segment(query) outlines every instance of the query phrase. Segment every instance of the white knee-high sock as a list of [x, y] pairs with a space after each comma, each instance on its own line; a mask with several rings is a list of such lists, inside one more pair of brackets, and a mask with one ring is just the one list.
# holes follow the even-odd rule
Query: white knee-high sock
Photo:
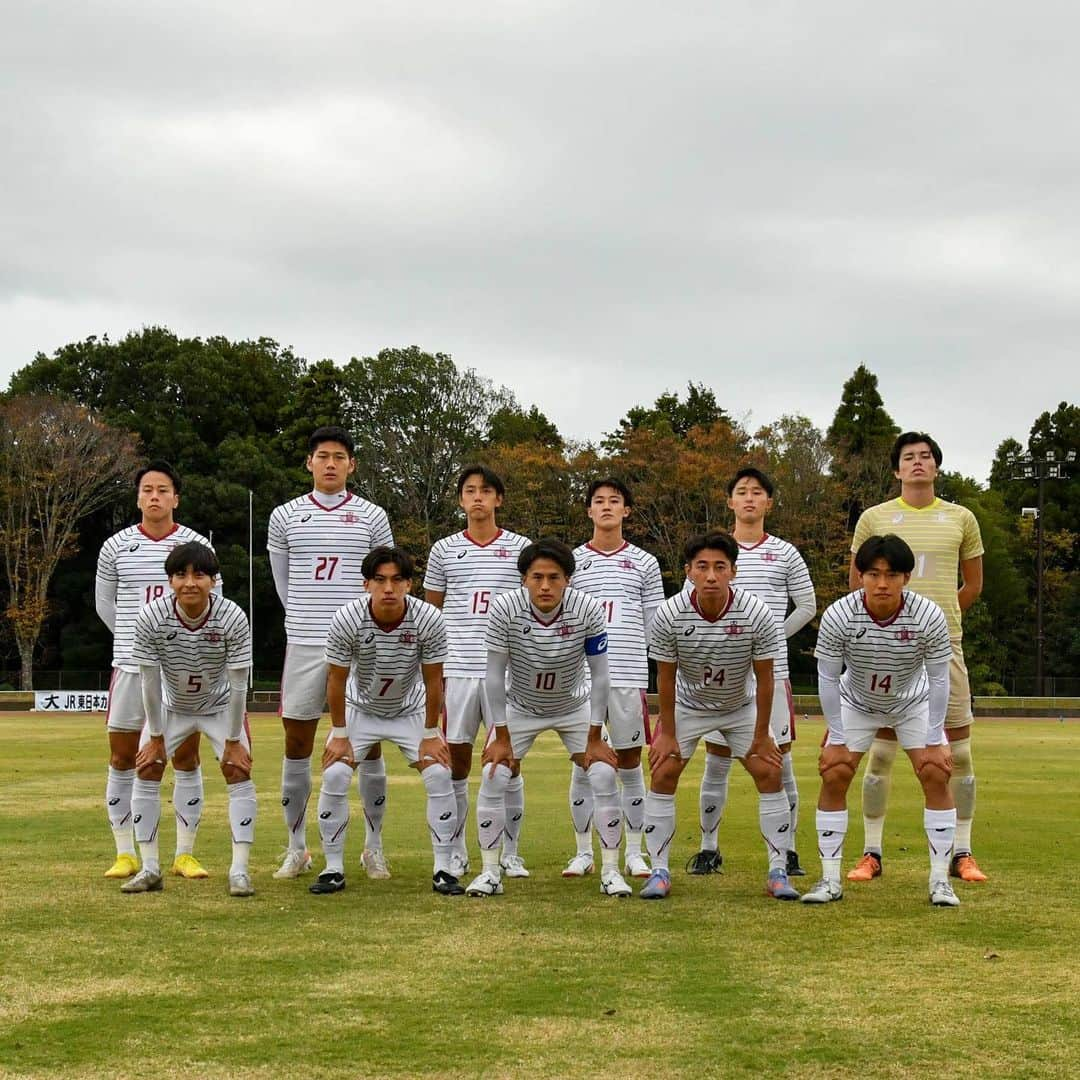
[[499, 873], [500, 844], [505, 830], [505, 788], [511, 777], [510, 768], [501, 764], [494, 769], [494, 776], [490, 766], [485, 766], [482, 771], [482, 779], [476, 802], [477, 825], [484, 870]]
[[822, 866], [822, 878], [828, 881], [840, 883], [843, 845], [848, 827], [848, 811], [825, 811], [818, 809], [816, 813], [816, 828], [818, 836], [818, 848]]
[[456, 802], [457, 826], [453, 841], [453, 849], [459, 856], [463, 862], [468, 860], [467, 852], [466, 833], [469, 805], [469, 781], [467, 777], [460, 779], [453, 779], [452, 784]]
[[502, 847], [503, 854], [509, 856], [518, 854], [518, 846], [523, 820], [525, 807], [524, 786], [524, 778], [519, 774], [516, 778], [512, 776], [506, 787], [505, 798], [505, 828]]
[[106, 809], [116, 848], [117, 855], [126, 854], [135, 855], [135, 849], [132, 825], [132, 812], [131, 805], [133, 785], [136, 777], [136, 769], [118, 770], [109, 765], [105, 797]]
[[160, 873], [160, 862], [158, 850], [158, 831], [161, 811], [160, 790], [161, 782], [135, 778], [132, 793], [132, 815], [135, 839], [139, 846], [143, 868], [155, 873]]
[[950, 788], [955, 802], [957, 818], [955, 848], [956, 854], [967, 854], [971, 852], [971, 834], [976, 802], [976, 781], [971, 750], [971, 740], [969, 738], [950, 743], [950, 748], [953, 758], [953, 769], [950, 781]]
[[288, 835], [288, 846], [290, 851], [306, 851], [306, 814], [312, 786], [311, 775], [311, 757], [300, 759], [284, 758], [282, 762], [281, 800]]
[[352, 777], [352, 768], [343, 761], [336, 761], [323, 771], [318, 804], [319, 834], [326, 862], [325, 871], [344, 873], [344, 850], [349, 820], [348, 793]]
[[366, 829], [365, 848], [375, 851], [382, 851], [382, 827], [386, 811], [387, 789], [385, 760], [381, 757], [372, 761], [362, 760], [357, 764], [357, 781], [364, 812]]
[[450, 856], [453, 849], [453, 838], [457, 831], [457, 807], [450, 770], [441, 764], [431, 764], [421, 774], [427, 793], [426, 817], [432, 839], [434, 861], [433, 872], [450, 871]]
[[645, 808], [645, 840], [653, 869], [669, 869], [670, 848], [675, 829], [675, 795], [649, 791], [646, 797]]
[[781, 778], [785, 794], [788, 800], [789, 812], [789, 830], [788, 834], [789, 846], [792, 850], [796, 850], [796, 837], [799, 814], [799, 793], [793, 765], [792, 755], [790, 751], [782, 755], [782, 767]]
[[762, 835], [766, 843], [770, 870], [777, 869], [786, 870], [788, 845], [789, 817], [788, 803], [786, 793], [782, 790], [774, 793], [759, 793], [759, 824]]
[[251, 779], [228, 785], [228, 809], [232, 840], [232, 861], [229, 872], [230, 876], [235, 874], [247, 872], [250, 852], [255, 836], [255, 822], [257, 814], [257, 803], [255, 786]]
[[193, 853], [197, 833], [203, 810], [204, 800], [204, 787], [201, 766], [191, 771], [175, 770], [174, 777], [173, 803], [176, 823], [176, 855]]
[[570, 812], [576, 839], [577, 854], [592, 854], [592, 828], [594, 813], [594, 798], [592, 788], [585, 770], [572, 762], [569, 795]]
[[955, 841], [957, 814], [956, 809], [942, 810], [924, 809], [924, 828], [927, 835], [930, 859], [930, 880], [943, 880], [947, 878]]
[[728, 788], [733, 759], [706, 752], [704, 772], [700, 789], [699, 804], [701, 839], [701, 851], [718, 851], [718, 830], [728, 796]]
[[893, 768], [898, 748], [898, 741], [875, 738], [868, 755], [862, 788], [862, 799], [864, 823], [864, 851], [871, 851], [880, 856], [882, 852], [883, 831]]
[[621, 805], [625, 826], [626, 845], [625, 850], [628, 855], [640, 853], [642, 847], [644, 824], [644, 812], [646, 793], [642, 766], [626, 769], [621, 768], [616, 771], [621, 788]]
[[593, 792], [595, 808], [595, 821], [601, 844], [602, 867], [617, 869], [622, 836], [622, 811], [620, 807], [615, 768], [603, 762], [593, 762], [586, 774]]

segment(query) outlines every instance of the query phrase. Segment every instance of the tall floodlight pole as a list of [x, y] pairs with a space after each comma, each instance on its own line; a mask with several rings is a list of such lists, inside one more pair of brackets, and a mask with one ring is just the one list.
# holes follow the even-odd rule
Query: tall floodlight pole
[[254, 680], [254, 605], [253, 582], [253, 489], [248, 489], [249, 500], [248, 511], [248, 571], [249, 601], [248, 608], [249, 628], [252, 644], [252, 664], [249, 668], [249, 686], [253, 688]]

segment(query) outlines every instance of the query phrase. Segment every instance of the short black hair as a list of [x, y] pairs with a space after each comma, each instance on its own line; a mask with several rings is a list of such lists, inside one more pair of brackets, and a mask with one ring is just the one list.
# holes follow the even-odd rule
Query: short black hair
[[894, 471], [898, 470], [901, 451], [905, 446], [923, 443], [928, 445], [937, 466], [941, 467], [943, 455], [939, 445], [930, 435], [924, 432], [917, 432], [909, 431], [899, 435], [893, 445], [890, 456], [891, 464]]
[[475, 475], [481, 476], [485, 484], [493, 488], [501, 498], [505, 493], [505, 484], [499, 475], [489, 468], [481, 464], [474, 463], [465, 466], [460, 473], [457, 480], [456, 488], [459, 499], [461, 497], [465, 484], [469, 477]]
[[164, 567], [166, 575], [171, 578], [175, 574], [181, 574], [189, 568], [213, 578], [217, 577], [220, 571], [220, 564], [214, 551], [205, 544], [196, 541], [192, 541], [176, 546], [165, 560]]
[[879, 559], [884, 559], [891, 571], [909, 574], [914, 570], [915, 558], [910, 546], [897, 534], [872, 535], [861, 545], [855, 555], [855, 566], [860, 573], [864, 573], [872, 567], [873, 563]]
[[135, 473], [134, 487], [137, 493], [145, 475], [150, 472], [158, 472], [168, 476], [172, 483], [175, 494], [179, 495], [181, 488], [180, 477], [170, 463], [162, 459], [155, 459], [148, 462]]
[[371, 550], [365, 557], [362, 563], [361, 572], [365, 581], [371, 580], [375, 575], [379, 567], [387, 563], [394, 564], [404, 579], [411, 581], [415, 573], [415, 561], [409, 552], [398, 546], [390, 546], [382, 545]]
[[543, 538], [528, 545], [520, 552], [517, 562], [517, 567], [520, 574], [525, 576], [535, 561], [542, 559], [550, 559], [558, 564], [568, 578], [572, 576], [576, 567], [576, 563], [572, 550], [563, 542], [554, 538]]
[[317, 428], [310, 436], [308, 442], [308, 455], [312, 454], [324, 442], [336, 442], [345, 447], [350, 457], [354, 457], [354, 441], [352, 437], [343, 427], [336, 425], [330, 425]]
[[622, 496], [624, 503], [627, 507], [633, 507], [633, 498], [629, 487], [622, 481], [614, 477], [606, 477], [593, 481], [588, 487], [585, 498], [585, 507], [590, 506], [593, 497], [600, 488], [607, 487], [614, 489]]
[[698, 554], [705, 549], [720, 550], [728, 557], [733, 567], [736, 563], [739, 549], [738, 544], [732, 535], [723, 531], [718, 530], [692, 536], [684, 546], [684, 563], [689, 566]]
[[727, 495], [731, 497], [735, 488], [740, 480], [748, 477], [756, 480], [765, 491], [769, 498], [773, 498], [774, 488], [774, 483], [768, 475], [755, 467], [743, 467], [738, 470], [727, 486]]

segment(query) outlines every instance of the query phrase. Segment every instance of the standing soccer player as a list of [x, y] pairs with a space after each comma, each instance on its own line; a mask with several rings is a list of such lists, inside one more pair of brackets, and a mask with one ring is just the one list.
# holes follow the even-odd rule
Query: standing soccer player
[[664, 899], [670, 892], [669, 850], [675, 833], [675, 796], [678, 780], [701, 738], [716, 730], [753, 778], [759, 792], [759, 823], [768, 853], [767, 895], [784, 900], [799, 899], [786, 877], [789, 811], [781, 779], [781, 755], [769, 731], [774, 686], [773, 665], [782, 644], [776, 620], [764, 602], [750, 593], [731, 588], [740, 548], [732, 536], [720, 531], [692, 538], [684, 548], [685, 569], [694, 589], [666, 600], [656, 612], [649, 653], [657, 663], [660, 705], [659, 726], [649, 750], [651, 784], [646, 803], [646, 840], [653, 871], [639, 894], [642, 899]]
[[[809, 622], [816, 612], [815, 592], [807, 567], [795, 546], [765, 531], [765, 519], [773, 505], [774, 485], [768, 476], [754, 467], [740, 468], [728, 485], [728, 506], [736, 517], [732, 535], [739, 545], [737, 589], [759, 596], [771, 610], [782, 636], [774, 667], [774, 689], [770, 731], [782, 754], [782, 781], [789, 805], [789, 844], [787, 870], [789, 876], [804, 876], [796, 850], [799, 798], [791, 754], [795, 733], [794, 708], [789, 677], [787, 640]], [[729, 747], [707, 735], [705, 766], [700, 791], [701, 850], [689, 861], [690, 874], [710, 874], [720, 869], [722, 858], [718, 850], [718, 831], [727, 798], [732, 759]]]
[[230, 823], [232, 834], [232, 861], [228, 876], [230, 896], [248, 896], [254, 894], [248, 867], [257, 807], [245, 711], [251, 656], [250, 626], [244, 613], [233, 601], [211, 594], [219, 569], [216, 557], [208, 546], [194, 542], [175, 547], [164, 563], [172, 594], [154, 601], [139, 612], [135, 627], [133, 655], [140, 668], [140, 682], [146, 717], [146, 739], [137, 756], [138, 774], [132, 800], [135, 833], [143, 863], [141, 871], [120, 887], [124, 893], [152, 892], [163, 888], [156, 841], [160, 810], [160, 782], [166, 760], [186, 738], [197, 732], [208, 736], [228, 786]]
[[[573, 551], [576, 564], [572, 586], [599, 599], [607, 619], [610, 684], [606, 723], [610, 744], [615, 751], [626, 840], [625, 867], [628, 876], [647, 878], [651, 869], [642, 852], [644, 821], [645, 784], [641, 763], [642, 750], [649, 738], [646, 692], [648, 683], [647, 641], [653, 617], [664, 596], [660, 567], [654, 556], [624, 539], [622, 526], [632, 510], [633, 500], [629, 488], [619, 479], [607, 478], [591, 482], [584, 501], [593, 526], [593, 538]], [[565, 877], [581, 876], [593, 871], [592, 826], [594, 803], [589, 777], [579, 765], [573, 764], [570, 787], [570, 808], [578, 849], [563, 871]]]
[[461, 895], [465, 891], [449, 867], [453, 837], [457, 830], [456, 805], [451, 779], [449, 753], [440, 730], [443, 666], [448, 651], [444, 623], [438, 608], [408, 595], [414, 574], [413, 558], [401, 548], [376, 547], [365, 557], [362, 568], [367, 595], [340, 608], [333, 617], [325, 649], [328, 668], [327, 691], [332, 723], [323, 757], [322, 786], [319, 801], [319, 829], [327, 865], [309, 891], [318, 894], [337, 892], [345, 887], [344, 848], [349, 817], [348, 791], [356, 759], [384, 740], [397, 744], [411, 767], [419, 770], [427, 790], [427, 820], [434, 851], [433, 891], [445, 895]]
[[[858, 519], [852, 545], [853, 555], [869, 536], [890, 533], [900, 536], [913, 551], [915, 560], [909, 589], [934, 601], [944, 612], [953, 647], [949, 683], [950, 695], [945, 727], [953, 761], [951, 785], [957, 811], [956, 846], [950, 873], [970, 883], [988, 880], [972, 854], [971, 835], [975, 806], [976, 783], [971, 750], [972, 711], [970, 686], [962, 648], [962, 615], [977, 599], [983, 587], [983, 548], [978, 522], [968, 508], [937, 498], [934, 484], [943, 458], [940, 446], [926, 433], [908, 432], [898, 437], [891, 451], [891, 465], [901, 486], [900, 497], [867, 509]], [[884, 726], [872, 743], [863, 782], [864, 854], [847, 879], [866, 882], [881, 873], [884, 823], [897, 742], [894, 732]], [[848, 584], [853, 591], [860, 587], [860, 576], [853, 556]]]
[[[131, 804], [140, 734], [145, 721], [138, 666], [132, 653], [137, 615], [146, 604], [171, 594], [169, 578], [164, 569], [165, 559], [177, 546], [194, 541], [208, 545], [206, 538], [173, 520], [181, 492], [181, 479], [167, 462], [154, 459], [136, 473], [135, 488], [141, 521], [111, 536], [102, 547], [97, 564], [94, 601], [98, 615], [113, 634], [113, 666], [107, 722], [110, 753], [106, 791], [106, 807], [116, 847], [116, 859], [104, 877], [118, 879], [134, 876], [139, 867], [134, 841]], [[174, 801], [177, 834], [175, 859], [170, 872], [189, 878], [204, 878], [209, 875], [192, 854], [202, 812], [204, 792], [199, 757], [199, 737], [197, 733], [178, 744], [172, 757], [175, 778]]]
[[[284, 607], [287, 644], [281, 688], [281, 713], [285, 736], [285, 755], [282, 765], [282, 801], [289, 845], [275, 879], [295, 878], [310, 868], [311, 858], [306, 845], [306, 813], [311, 790], [311, 754], [326, 695], [325, 644], [331, 621], [338, 608], [363, 594], [362, 562], [373, 547], [394, 545], [385, 510], [346, 491], [347, 478], [356, 470], [353, 439], [343, 428], [334, 426], [318, 428], [309, 439], [306, 467], [315, 481], [312, 491], [274, 509], [270, 515], [268, 547], [275, 586]], [[380, 757], [359, 764], [358, 775], [370, 833], [363, 861], [371, 877], [389, 877], [381, 847], [381, 824], [385, 809], [386, 782], [385, 765]]]
[[[459, 829], [454, 839], [453, 873], [459, 878], [469, 869], [465, 834], [469, 803], [468, 780], [471, 770], [473, 747], [481, 723], [490, 728], [490, 711], [484, 687], [486, 668], [485, 634], [490, 606], [497, 595], [520, 588], [521, 578], [517, 568], [517, 556], [530, 543], [527, 537], [499, 528], [495, 514], [503, 503], [505, 488], [501, 477], [483, 465], [467, 464], [457, 479], [458, 502], [466, 516], [466, 529], [436, 542], [429, 555], [424, 585], [426, 600], [443, 611], [449, 648], [445, 670], [446, 737], [449, 747]], [[502, 837], [501, 868], [507, 877], [528, 877], [518, 846], [524, 813], [524, 782], [518, 765], [505, 789], [506, 827]]]
[[517, 560], [524, 587], [494, 599], [488, 621], [486, 687], [494, 732], [483, 752], [482, 780], [477, 799], [477, 823], [484, 869], [465, 890], [472, 896], [491, 896], [504, 892], [498, 849], [505, 826], [504, 791], [511, 778], [511, 766], [525, 757], [540, 733], [556, 731], [574, 763], [584, 769], [593, 787], [602, 852], [601, 893], [621, 898], [632, 893], [618, 869], [622, 826], [615, 772], [616, 756], [601, 736], [609, 694], [605, 613], [598, 600], [568, 586], [576, 565], [571, 550], [558, 540], [543, 539], [527, 546]]
[[823, 877], [802, 899], [805, 903], [825, 903], [842, 899], [840, 875], [843, 844], [848, 825], [846, 794], [862, 756], [882, 728], [887, 728], [908, 754], [925, 796], [924, 824], [930, 851], [929, 899], [935, 906], [956, 906], [960, 903], [947, 879], [958, 817], [949, 784], [952, 757], [943, 730], [949, 695], [949, 667], [953, 654], [948, 626], [942, 610], [934, 601], [905, 590], [917, 561], [908, 545], [895, 534], [867, 538], [855, 554], [861, 589], [831, 604], [822, 616], [817, 644], [820, 697], [829, 731], [818, 762], [822, 783], [816, 818]]

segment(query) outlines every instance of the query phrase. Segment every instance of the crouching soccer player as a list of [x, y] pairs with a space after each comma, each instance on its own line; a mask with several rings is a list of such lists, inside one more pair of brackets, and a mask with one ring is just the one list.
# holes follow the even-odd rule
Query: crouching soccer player
[[163, 888], [157, 837], [161, 809], [160, 786], [165, 762], [185, 739], [198, 732], [210, 739], [228, 787], [230, 824], [232, 835], [232, 861], [228, 875], [229, 893], [234, 896], [254, 895], [248, 868], [257, 807], [245, 713], [246, 694], [251, 658], [250, 630], [245, 614], [234, 602], [211, 593], [220, 567], [211, 548], [192, 541], [174, 548], [164, 563], [173, 595], [155, 600], [140, 611], [135, 626], [133, 656], [139, 665], [146, 724], [143, 744], [136, 758], [137, 777], [132, 796], [134, 830], [142, 861], [142, 870], [120, 887], [125, 894], [157, 891]]
[[816, 648], [820, 698], [829, 731], [818, 762], [822, 781], [816, 820], [823, 879], [801, 898], [805, 903], [824, 903], [842, 899], [841, 858], [848, 822], [846, 796], [863, 754], [869, 749], [879, 728], [889, 728], [909, 757], [925, 795], [924, 825], [930, 852], [929, 899], [936, 906], [956, 906], [960, 903], [947, 879], [956, 831], [956, 810], [949, 784], [952, 762], [944, 731], [952, 648], [945, 616], [938, 604], [905, 588], [915, 564], [914, 554], [903, 539], [892, 534], [867, 538], [854, 556], [862, 588], [830, 605], [822, 615]]
[[517, 561], [524, 587], [495, 597], [488, 617], [486, 690], [494, 728], [483, 754], [482, 780], [477, 799], [478, 835], [484, 869], [466, 888], [470, 896], [489, 896], [503, 893], [498, 849], [505, 826], [505, 791], [513, 764], [523, 759], [541, 732], [556, 731], [573, 762], [585, 770], [592, 788], [602, 852], [601, 893], [619, 897], [632, 895], [629, 886], [618, 870], [623, 820], [616, 782], [616, 754], [601, 738], [609, 696], [606, 617], [600, 601], [568, 586], [576, 565], [572, 551], [560, 541], [545, 538], [524, 548]]
[[739, 548], [733, 537], [722, 531], [692, 538], [684, 548], [685, 570], [694, 588], [661, 603], [653, 623], [649, 653], [658, 663], [659, 725], [649, 751], [651, 786], [646, 800], [645, 835], [653, 871], [639, 894], [642, 899], [663, 899], [670, 891], [670, 848], [675, 832], [675, 794], [679, 778], [701, 739], [717, 730], [754, 780], [759, 793], [759, 823], [770, 860], [766, 894], [781, 900], [799, 899], [786, 877], [790, 822], [788, 801], [782, 785], [782, 756], [770, 733], [774, 684], [773, 663], [782, 645], [777, 622], [765, 602], [747, 592], [732, 589]]
[[318, 807], [319, 831], [327, 865], [309, 891], [318, 894], [338, 892], [345, 887], [344, 846], [349, 819], [348, 792], [355, 763], [383, 740], [394, 743], [422, 776], [427, 793], [427, 820], [434, 851], [433, 891], [447, 896], [465, 893], [450, 865], [457, 824], [457, 805], [451, 778], [449, 751], [440, 731], [443, 666], [448, 652], [443, 615], [432, 605], [408, 595], [414, 574], [414, 559], [400, 547], [379, 546], [363, 559], [362, 572], [367, 595], [340, 608], [332, 619], [326, 645], [327, 695], [332, 722], [323, 756], [323, 775]]

